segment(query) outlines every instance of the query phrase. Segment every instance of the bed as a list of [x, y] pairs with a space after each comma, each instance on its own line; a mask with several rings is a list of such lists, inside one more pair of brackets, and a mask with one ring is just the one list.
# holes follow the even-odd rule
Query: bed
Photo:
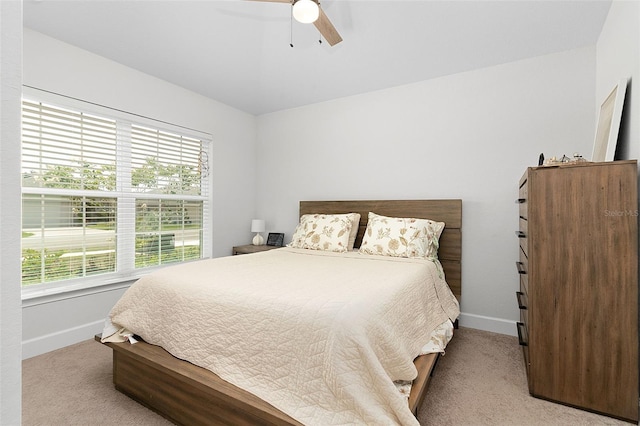
[[[175, 357], [161, 347], [141, 341], [135, 344], [110, 342], [104, 343], [113, 349], [113, 377], [115, 388], [178, 424], [262, 424], [299, 425], [307, 422], [307, 417], [295, 415], [304, 422], [296, 420], [271, 404], [253, 394], [261, 394], [254, 389], [250, 392], [223, 379], [210, 371]], [[392, 217], [424, 218], [447, 223], [439, 239], [438, 257], [448, 286], [459, 300], [461, 293], [460, 271], [461, 267], [461, 200], [412, 200], [388, 201], [300, 201], [300, 216], [311, 214], [343, 214], [357, 212], [360, 216], [354, 247], [360, 247], [366, 229], [369, 212]], [[412, 384], [407, 404], [411, 413], [416, 413], [424, 397], [432, 370], [439, 354], [420, 355], [412, 362], [419, 374]], [[248, 256], [245, 261], [251, 256], [269, 264], [277, 256], [302, 256], [293, 249], [289, 250], [285, 248]], [[176, 353], [175, 348], [171, 347], [169, 352]], [[145, 340], [154, 341], [155, 336]]]

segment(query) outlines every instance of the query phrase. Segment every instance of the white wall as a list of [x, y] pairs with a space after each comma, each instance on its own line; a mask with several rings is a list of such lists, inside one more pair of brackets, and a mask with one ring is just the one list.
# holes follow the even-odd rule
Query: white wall
[[595, 47], [588, 47], [370, 93], [258, 117], [258, 213], [267, 221], [268, 231], [285, 232], [289, 240], [297, 222], [298, 201], [312, 199], [379, 199], [458, 198], [463, 199], [462, 325], [515, 335], [515, 322], [519, 316], [515, 296], [519, 281], [515, 265], [518, 255], [516, 238], [518, 181], [527, 166], [536, 165], [541, 151], [547, 156], [591, 152], [594, 128]]
[[[213, 155], [210, 159], [213, 178], [213, 256], [231, 255], [231, 246], [250, 242], [250, 221], [256, 212], [254, 199], [255, 187], [255, 117], [181, 88], [31, 30], [24, 29], [24, 84], [122, 110], [188, 127], [212, 134], [213, 140]], [[23, 307], [24, 358], [89, 338], [101, 330], [103, 321], [113, 304], [124, 290], [117, 287], [100, 293], [81, 292], [26, 302]]]
[[0, 425], [19, 425], [21, 421], [21, 355], [20, 274], [20, 209], [15, 207], [20, 205], [20, 123], [22, 18], [21, 1], [1, 1], [0, 6], [0, 181], [0, 368]]
[[615, 0], [612, 4], [597, 44], [596, 79], [596, 111], [598, 111], [602, 102], [621, 78], [625, 77], [630, 79], [627, 89], [618, 143], [618, 159], [637, 159], [640, 155], [640, 2]]

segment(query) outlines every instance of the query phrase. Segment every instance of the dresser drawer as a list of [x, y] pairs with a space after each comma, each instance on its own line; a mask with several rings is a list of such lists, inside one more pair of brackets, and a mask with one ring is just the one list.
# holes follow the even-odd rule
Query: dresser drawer
[[528, 232], [528, 220], [524, 218], [520, 217], [519, 222], [519, 231], [524, 233], [525, 234], [529, 233]]
[[520, 322], [521, 322], [526, 325], [525, 326], [528, 332], [529, 325], [528, 316], [528, 309], [520, 309]]
[[531, 381], [530, 370], [530, 364], [529, 347], [527, 346], [521, 346], [523, 351], [523, 355], [525, 367], [526, 369], [526, 375], [529, 383]]
[[519, 205], [519, 217], [524, 218], [528, 218], [528, 206], [527, 199], [525, 198], [519, 198], [517, 201]]
[[521, 258], [528, 259], [528, 252], [529, 254], [528, 247], [528, 240], [527, 238], [523, 238], [519, 240], [520, 245], [519, 243], [520, 254]]
[[522, 218], [528, 218], [527, 207], [528, 209], [528, 185], [526, 180], [520, 187], [519, 190], [518, 200], [517, 201], [519, 205], [519, 216]]
[[520, 252], [521, 256], [523, 255], [528, 258], [528, 252], [529, 254], [528, 245], [528, 236], [526, 230], [523, 231], [521, 227], [521, 230], [517, 231], [516, 234], [517, 235], [520, 248]]
[[524, 347], [528, 347], [528, 330], [526, 325], [522, 322], [518, 322], [516, 323], [518, 336], [519, 344]]
[[524, 252], [520, 250], [519, 262], [516, 262], [516, 266], [520, 279], [520, 291], [524, 293], [528, 296], [529, 293], [528, 288], [528, 259]]
[[515, 263], [519, 274], [521, 275], [529, 273], [528, 272], [528, 257], [526, 253], [525, 248], [527, 245], [525, 244], [523, 248], [520, 244], [519, 251], [519, 261]]
[[528, 179], [524, 175], [520, 182], [519, 187], [519, 198], [523, 198], [526, 199], [528, 196]]
[[521, 290], [521, 291], [516, 292], [516, 297], [519, 308], [522, 312], [524, 309], [524, 311], [528, 310], [528, 304], [529, 306], [528, 300], [528, 296], [526, 292]]
[[521, 321], [516, 324], [517, 328], [518, 337], [519, 343], [522, 349], [524, 362], [529, 389], [531, 389], [531, 384], [532, 380], [530, 366], [530, 352], [528, 330], [528, 325], [524, 320], [523, 322], [522, 313], [523, 312], [521, 309]]
[[[526, 294], [528, 298], [529, 293], [528, 278], [528, 274], [520, 274], [520, 291]], [[529, 302], [527, 298], [527, 306]]]
[[[519, 252], [518, 272], [522, 275], [523, 274], [527, 274], [529, 270], [528, 263], [528, 257], [526, 252], [521, 245]], [[526, 248], [526, 243], [525, 246]]]
[[516, 295], [517, 302], [520, 310], [520, 322], [522, 322], [527, 330], [528, 331], [529, 324], [528, 317], [528, 298], [526, 292], [522, 291], [517, 292]]
[[521, 263], [523, 257], [528, 257], [528, 221], [526, 218], [526, 201], [523, 202], [523, 199], [519, 199], [520, 205], [519, 230], [515, 232], [518, 238], [518, 242], [520, 249], [520, 255]]

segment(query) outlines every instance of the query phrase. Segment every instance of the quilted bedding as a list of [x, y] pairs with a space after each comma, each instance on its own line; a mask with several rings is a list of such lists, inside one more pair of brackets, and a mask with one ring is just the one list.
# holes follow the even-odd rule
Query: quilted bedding
[[104, 335], [108, 336], [107, 330], [120, 329], [139, 335], [149, 343], [161, 346], [176, 357], [211, 370], [225, 380], [256, 395], [306, 425], [364, 424], [369, 425], [418, 424], [393, 382], [399, 380], [413, 380], [417, 374], [413, 361], [436, 328], [448, 319], [455, 320], [459, 313], [458, 303], [440, 273], [435, 261], [282, 248], [255, 254], [211, 259], [169, 267], [148, 275], [132, 285], [112, 309]]

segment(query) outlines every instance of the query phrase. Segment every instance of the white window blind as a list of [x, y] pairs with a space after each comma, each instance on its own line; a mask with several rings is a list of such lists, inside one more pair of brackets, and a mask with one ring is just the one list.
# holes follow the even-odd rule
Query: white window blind
[[68, 282], [82, 280], [91, 286], [103, 280], [134, 277], [144, 268], [201, 258], [210, 255], [209, 227], [208, 164], [209, 141], [196, 132], [117, 111], [117, 115], [107, 108], [75, 101], [72, 107], [29, 99], [23, 99], [22, 173], [23, 198], [22, 205], [23, 230], [22, 235], [22, 283], [24, 289], [46, 286], [64, 287]]
[[23, 106], [22, 166], [23, 172], [23, 186], [87, 190], [100, 190], [111, 191], [115, 189], [116, 129], [116, 121], [78, 112], [24, 100]]
[[[182, 135], [138, 125], [131, 125], [131, 188], [136, 197], [135, 201], [136, 245], [135, 264], [136, 268], [201, 258], [204, 203], [201, 201], [202, 189], [201, 168], [202, 152], [200, 140]], [[158, 194], [162, 194], [164, 198], [158, 198]]]

